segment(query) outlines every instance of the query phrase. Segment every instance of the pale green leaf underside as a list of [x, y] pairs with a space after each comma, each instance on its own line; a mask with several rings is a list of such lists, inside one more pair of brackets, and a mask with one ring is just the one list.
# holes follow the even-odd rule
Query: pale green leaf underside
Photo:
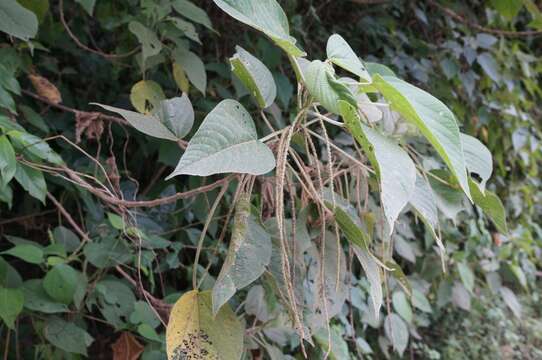
[[378, 132], [366, 126], [362, 123], [355, 107], [343, 101], [339, 101], [339, 107], [347, 128], [356, 140], [364, 149], [373, 165], [377, 170], [381, 186], [381, 199], [384, 212], [389, 225], [389, 229], [390, 235], [393, 231], [394, 224], [402, 209], [406, 206], [414, 191], [416, 179], [416, 171], [414, 163], [405, 151], [392, 140], [382, 135]]
[[335, 114], [340, 114], [339, 100], [344, 100], [353, 105], [356, 104], [354, 97], [346, 85], [335, 79], [332, 66], [319, 60], [314, 60], [308, 66], [303, 74], [307, 88], [312, 96], [324, 107], [329, 111]]
[[250, 215], [250, 197], [244, 194], [240, 198], [237, 205], [232, 234], [232, 238], [230, 242], [228, 253], [216, 282], [213, 288], [212, 292], [213, 314], [216, 314], [221, 307], [239, 290], [245, 287], [260, 277], [269, 263], [271, 256], [271, 237]]
[[236, 46], [236, 52], [230, 60], [233, 72], [251, 93], [260, 108], [266, 108], [273, 104], [277, 94], [277, 90], [275, 82], [271, 73], [267, 67], [257, 58], [239, 46]]
[[10, 35], [25, 41], [28, 40], [36, 35], [38, 28], [38, 20], [35, 14], [21, 5], [15, 0], [2, 0], [0, 3], [0, 31], [4, 32]]
[[390, 103], [392, 108], [401, 114], [405, 119], [418, 127], [422, 133], [435, 148], [457, 179], [464, 192], [471, 199], [462, 144], [459, 129], [454, 115], [442, 102], [426, 92], [396, 77], [375, 75], [374, 80], [374, 85]]
[[154, 137], [173, 141], [177, 141], [178, 139], [165, 125], [161, 123], [158, 117], [150, 115], [144, 115], [140, 113], [122, 109], [98, 103], [93, 103], [91, 104], [99, 106], [107, 110], [119, 114], [131, 124], [134, 128], [143, 133]]
[[275, 43], [289, 54], [295, 56], [303, 56], [306, 54], [296, 46], [296, 39], [290, 36], [288, 20], [283, 10], [276, 0], [213, 0], [215, 4], [232, 17], [264, 33], [272, 39]]
[[343, 37], [337, 34], [334, 34], [329, 37], [326, 48], [327, 58], [336, 65], [355, 74], [364, 80], [371, 81], [371, 77], [365, 68], [365, 67], [361, 61]]
[[480, 187], [483, 193], [485, 191], [486, 183], [491, 176], [493, 170], [492, 157], [491, 153], [484, 144], [474, 137], [461, 133], [461, 139], [465, 156], [466, 166], [469, 172], [478, 174], [481, 178]]
[[382, 305], [382, 282], [381, 277], [380, 270], [377, 263], [373, 257], [368, 251], [361, 248], [353, 244], [352, 248], [355, 254], [358, 259], [364, 270], [370, 285], [370, 295], [376, 319], [379, 317], [380, 309]]
[[395, 313], [390, 313], [386, 318], [384, 323], [384, 327], [385, 333], [389, 340], [390, 340], [395, 351], [401, 356], [404, 352], [408, 344], [409, 337], [409, 333], [408, 328], [405, 322]]
[[253, 175], [262, 175], [272, 170], [275, 166], [275, 159], [273, 154], [267, 146], [258, 140], [254, 122], [250, 115], [242, 105], [234, 100], [228, 99], [221, 102], [207, 115], [199, 129], [190, 141], [186, 150], [174, 171], [167, 179], [181, 174], [204, 176], [221, 173], [247, 173]]
[[193, 106], [185, 92], [181, 97], [176, 97], [171, 99], [163, 100], [160, 104], [159, 108], [155, 115], [160, 119], [161, 123], [165, 125], [167, 129], [168, 129], [174, 133], [177, 139], [182, 139], [189, 133], [193, 125], [195, 116]]

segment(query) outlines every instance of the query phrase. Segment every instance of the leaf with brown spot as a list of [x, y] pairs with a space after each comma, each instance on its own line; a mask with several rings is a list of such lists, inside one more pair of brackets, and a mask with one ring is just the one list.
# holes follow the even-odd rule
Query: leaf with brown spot
[[60, 93], [56, 86], [54, 85], [46, 78], [36, 74], [29, 74], [29, 77], [34, 87], [39, 95], [45, 98], [54, 104], [58, 104], [63, 101]]
[[117, 340], [112, 346], [113, 354], [113, 360], [137, 360], [141, 354], [144, 350], [144, 347], [128, 332], [123, 332]]

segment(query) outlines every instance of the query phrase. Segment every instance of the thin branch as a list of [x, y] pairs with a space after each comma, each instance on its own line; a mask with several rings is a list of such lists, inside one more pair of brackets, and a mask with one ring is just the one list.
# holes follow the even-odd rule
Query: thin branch
[[468, 19], [460, 15], [451, 9], [444, 6], [433, 0], [428, 0], [428, 3], [433, 6], [440, 10], [445, 14], [450, 17], [472, 28], [482, 32], [503, 36], [510, 37], [517, 37], [538, 36], [542, 35], [542, 30], [512, 31], [496, 29], [488, 28], [480, 25], [475, 22]]
[[109, 54], [89, 47], [81, 42], [73, 32], [72, 32], [65, 19], [63, 7], [63, 0], [59, 0], [59, 4], [60, 20], [66, 31], [71, 38], [76, 44], [79, 47], [94, 54], [99, 55], [109, 60], [122, 58], [130, 56], [134, 54], [139, 50], [139, 46], [130, 51], [126, 53], [118, 54]]

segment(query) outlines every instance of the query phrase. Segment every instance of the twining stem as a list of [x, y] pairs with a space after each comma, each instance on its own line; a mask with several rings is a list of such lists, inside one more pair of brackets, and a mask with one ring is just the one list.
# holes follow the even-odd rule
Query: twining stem
[[205, 223], [198, 242], [193, 266], [192, 275], [192, 283], [194, 290], [198, 290], [197, 275], [197, 269], [203, 245], [204, 240], [209, 226], [212, 221], [215, 212], [218, 206], [228, 187], [226, 182], [222, 187], [213, 204], [209, 212], [209, 214]]

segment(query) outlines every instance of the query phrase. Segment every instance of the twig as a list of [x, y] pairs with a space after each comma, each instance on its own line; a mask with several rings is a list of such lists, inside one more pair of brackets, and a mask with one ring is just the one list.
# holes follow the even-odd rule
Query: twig
[[[93, 112], [82, 111], [77, 109], [72, 108], [61, 104], [57, 104], [52, 102], [48, 99], [32, 92], [27, 90], [22, 90], [22, 94], [23, 93], [38, 100], [47, 104], [52, 107], [56, 108], [60, 110], [73, 113], [77, 115], [86, 114], [93, 114]], [[116, 123], [124, 125], [128, 125], [128, 122], [124, 119], [120, 117], [112, 116], [99, 113], [99, 119], [111, 121]]]
[[444, 6], [433, 0], [428, 0], [429, 4], [437, 8], [450, 17], [458, 21], [479, 31], [483, 32], [503, 36], [514, 37], [538, 36], [542, 35], [542, 30], [512, 31], [496, 29], [488, 28], [480, 25], [460, 15], [451, 9]]
[[66, 21], [64, 15], [63, 4], [63, 0], [59, 0], [59, 5], [60, 19], [66, 31], [71, 38], [76, 44], [76, 45], [85, 50], [95, 54], [99, 55], [110, 60], [115, 59], [122, 58], [130, 56], [134, 54], [139, 50], [139, 46], [130, 51], [126, 53], [118, 54], [111, 54], [105, 53], [101, 51], [93, 49], [87, 46], [80, 41], [71, 30]]
[[80, 186], [87, 190], [102, 200], [116, 206], [121, 206], [129, 208], [138, 207], [153, 207], [176, 202], [177, 200], [192, 197], [198, 195], [198, 194], [207, 192], [228, 183], [236, 175], [230, 175], [213, 183], [206, 185], [184, 192], [179, 192], [170, 196], [152, 200], [144, 201], [135, 201], [125, 200], [112, 196], [106, 194], [102, 191], [93, 187], [85, 181], [73, 170], [65, 166], [61, 168], [68, 174], [68, 176]]
[[49, 192], [47, 192], [47, 196], [53, 203], [57, 208], [62, 215], [66, 220], [73, 228], [78, 235], [83, 239], [83, 243], [91, 240], [90, 239], [90, 238], [81, 228], [75, 221], [70, 214], [56, 198]]

